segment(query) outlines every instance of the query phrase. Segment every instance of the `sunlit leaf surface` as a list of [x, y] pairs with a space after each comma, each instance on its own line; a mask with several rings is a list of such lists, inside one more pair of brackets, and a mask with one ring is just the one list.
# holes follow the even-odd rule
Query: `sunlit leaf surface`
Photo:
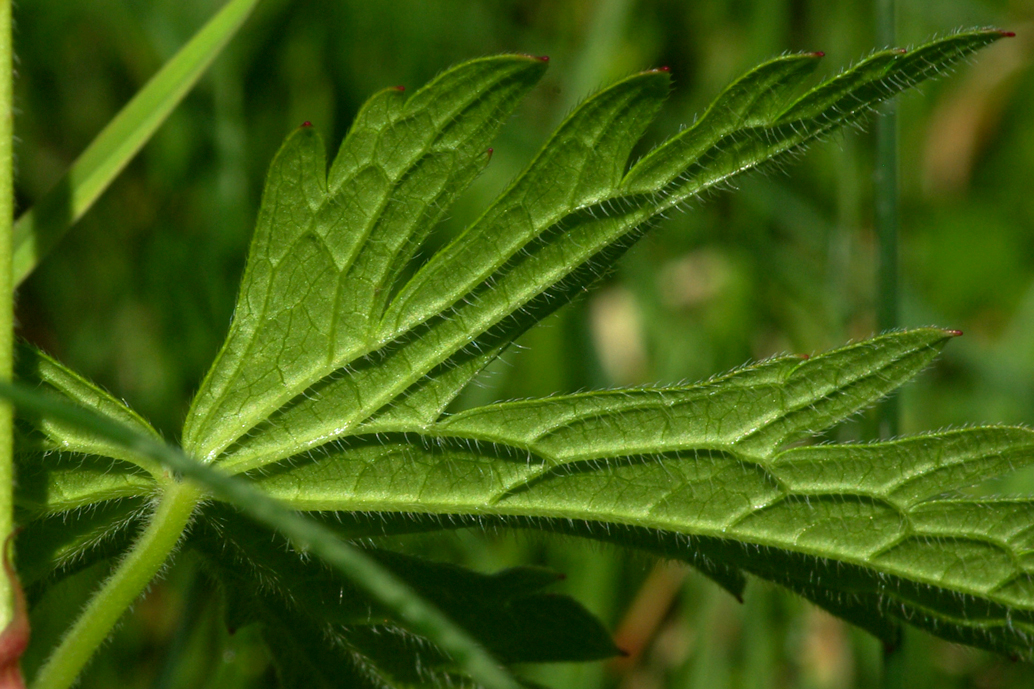
[[[890, 333], [815, 356], [772, 358], [696, 385], [612, 390], [497, 404], [447, 416], [448, 403], [521, 333], [586, 290], [658, 217], [754, 168], [783, 164], [809, 144], [846, 124], [855, 124], [883, 100], [943, 71], [1004, 34], [981, 29], [949, 36], [911, 50], [881, 51], [809, 90], [805, 81], [822, 54], [789, 55], [767, 62], [729, 86], [697, 121], [629, 167], [629, 155], [669, 92], [666, 70], [637, 73], [588, 98], [570, 114], [531, 163], [471, 226], [430, 257], [419, 254], [424, 241], [450, 204], [490, 159], [490, 139], [546, 68], [540, 58], [516, 55], [479, 59], [451, 69], [411, 95], [394, 88], [379, 92], [363, 108], [329, 168], [321, 137], [307, 123], [290, 135], [272, 163], [230, 334], [193, 402], [183, 433], [184, 450], [301, 511], [335, 513], [343, 536], [359, 538], [463, 524], [531, 528], [592, 538], [686, 560], [738, 596], [749, 573], [779, 583], [893, 644], [903, 621], [944, 638], [1034, 659], [1034, 501], [966, 498], [961, 490], [1034, 461], [1034, 432], [1015, 426], [942, 431], [873, 444], [809, 445], [808, 440], [891, 393], [926, 367], [956, 332], [931, 327]], [[285, 682], [327, 686], [344, 676], [375, 686], [461, 681], [447, 657], [395, 628], [328, 570], [259, 538], [225, 505], [207, 509], [192, 543], [231, 590], [230, 624], [261, 621]], [[597, 659], [613, 652], [594, 619], [573, 601], [536, 593], [548, 581], [535, 569], [484, 576], [374, 550], [381, 563], [471, 631], [503, 662]], [[41, 516], [120, 498], [139, 499], [151, 484], [148, 461], [73, 428], [40, 417], [26, 420], [38, 460], [21, 498], [23, 507]], [[41, 354], [27, 378], [123, 423], [142, 425], [132, 413]], [[570, 631], [567, 645], [546, 645], [533, 631], [551, 623]], [[53, 545], [73, 553], [92, 541], [86, 530]], [[79, 472], [66, 463], [69, 452], [88, 456]], [[517, 636], [510, 647], [497, 626], [504, 619]]]

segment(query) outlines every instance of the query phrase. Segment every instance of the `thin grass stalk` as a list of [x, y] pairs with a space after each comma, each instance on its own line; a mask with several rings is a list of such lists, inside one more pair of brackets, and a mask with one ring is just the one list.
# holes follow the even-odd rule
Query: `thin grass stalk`
[[[876, 122], [876, 155], [874, 175], [874, 221], [877, 247], [876, 304], [878, 330], [885, 331], [900, 328], [898, 277], [899, 273], [898, 244], [899, 220], [897, 99], [891, 99], [882, 106], [882, 116]], [[876, 17], [878, 46], [891, 46], [896, 44], [895, 18], [895, 0], [877, 0]], [[899, 410], [896, 396], [881, 403], [878, 412], [878, 425], [880, 438], [895, 437], [899, 432]]]
[[[897, 99], [891, 99], [882, 105], [882, 116], [876, 122], [876, 156], [874, 174], [874, 220], [877, 248], [876, 301], [877, 321], [880, 332], [900, 327], [898, 272], [899, 274], [898, 241], [899, 225]], [[906, 685], [908, 660], [903, 642], [895, 646], [884, 646], [881, 678], [882, 689], [898, 689]], [[882, 47], [896, 46], [896, 0], [876, 0], [876, 24], [877, 44]], [[899, 434], [899, 398], [895, 396], [883, 401], [877, 409], [878, 434], [883, 440]]]
[[[13, 218], [13, 156], [12, 43], [11, 0], [0, 0], [0, 296], [0, 359], [0, 380], [9, 381], [12, 375], [13, 351], [12, 230]], [[13, 459], [12, 406], [4, 401], [0, 406], [0, 540], [5, 545], [13, 527]], [[6, 627], [12, 616], [12, 583], [5, 574], [0, 574], [0, 628]]]

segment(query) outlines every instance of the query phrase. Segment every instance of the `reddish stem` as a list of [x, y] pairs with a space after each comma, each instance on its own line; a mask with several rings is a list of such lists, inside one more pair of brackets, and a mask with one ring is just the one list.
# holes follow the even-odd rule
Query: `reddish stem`
[[0, 689], [24, 689], [25, 685], [20, 666], [20, 659], [27, 647], [30, 635], [30, 627], [25, 596], [15, 571], [11, 563], [9, 554], [14, 535], [12, 532], [4, 543], [3, 566], [12, 587], [14, 608], [12, 619], [0, 635]]

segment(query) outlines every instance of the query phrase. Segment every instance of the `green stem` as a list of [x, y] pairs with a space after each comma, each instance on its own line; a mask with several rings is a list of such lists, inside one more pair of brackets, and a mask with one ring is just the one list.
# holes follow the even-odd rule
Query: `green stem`
[[151, 520], [130, 551], [95, 595], [34, 678], [32, 689], [64, 689], [72, 685], [95, 651], [108, 636], [120, 618], [158, 573], [177, 544], [203, 493], [195, 485], [184, 483], [169, 483]]
[[[877, 246], [877, 321], [880, 332], [899, 328], [898, 259], [898, 179], [897, 104], [894, 98], [884, 104], [876, 129], [876, 158], [874, 174], [875, 214], [874, 220]], [[895, 0], [877, 0], [877, 42], [882, 47], [895, 45]], [[896, 436], [899, 430], [897, 397], [892, 397], [881, 404], [878, 410], [879, 435], [884, 438]]]
[[[11, 243], [13, 216], [13, 159], [12, 148], [13, 126], [11, 0], [0, 0], [0, 296], [0, 380], [11, 380], [13, 359], [13, 323], [12, 252]], [[12, 407], [6, 403], [0, 403], [0, 542], [6, 543], [13, 526], [13, 456]], [[12, 582], [4, 575], [0, 574], [0, 629], [6, 627], [12, 616]]]
[[[898, 237], [899, 221], [897, 109], [896, 98], [884, 103], [882, 117], [877, 120], [876, 137], [876, 157], [874, 175], [875, 212], [874, 217], [877, 248], [877, 321], [880, 332], [899, 328], [898, 255]], [[881, 682], [882, 689], [897, 689], [904, 686], [907, 676], [907, 656], [902, 646], [884, 648]], [[895, 0], [876, 0], [876, 22], [877, 42], [880, 47], [893, 47], [896, 43], [896, 11]], [[878, 432], [881, 438], [895, 437], [899, 431], [899, 406], [897, 397], [891, 397], [880, 404], [877, 409]]]
[[881, 676], [881, 689], [907, 689], [907, 681], [909, 676], [908, 665], [909, 657], [905, 650], [910, 646], [906, 641], [906, 627], [902, 632], [900, 640], [895, 646], [884, 646], [882, 658], [883, 662]]

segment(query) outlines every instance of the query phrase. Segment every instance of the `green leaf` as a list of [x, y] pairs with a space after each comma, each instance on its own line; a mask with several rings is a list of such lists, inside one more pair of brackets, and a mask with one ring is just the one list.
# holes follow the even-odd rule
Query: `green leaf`
[[209, 461], [242, 434], [314, 383], [368, 352], [378, 319], [398, 277], [427, 232], [487, 160], [486, 148], [499, 126], [544, 71], [545, 62], [526, 56], [499, 56], [466, 63], [447, 72], [406, 100], [396, 89], [382, 92], [363, 109], [326, 178], [323, 145], [316, 132], [304, 127], [288, 138], [272, 165], [231, 332], [196, 398], [184, 431], [184, 447]]
[[193, 86], [251, 13], [259, 0], [229, 0], [223, 8], [205, 24], [118, 114], [91, 143], [54, 187], [37, 205], [18, 218], [13, 230], [13, 281], [16, 286], [25, 279], [74, 223], [78, 221], [148, 140]]
[[[779, 583], [893, 643], [900, 622], [914, 623], [948, 639], [1034, 658], [1034, 562], [1028, 562], [1033, 501], [962, 500], [952, 492], [1034, 461], [1034, 431], [1000, 427], [950, 431], [868, 445], [804, 447], [805, 441], [891, 393], [925, 367], [955, 332], [929, 328], [888, 334], [814, 357], [778, 357], [694, 386], [607, 391], [500, 404], [443, 417], [450, 399], [519, 334], [587, 289], [662, 214], [759, 166], [777, 164], [842, 125], [855, 123], [877, 103], [950, 66], [1003, 34], [985, 30], [959, 33], [914, 50], [880, 52], [792, 100], [819, 55], [805, 54], [771, 60], [726, 89], [698, 122], [628, 168], [629, 154], [666, 97], [670, 79], [663, 69], [632, 75], [588, 99], [572, 112], [528, 167], [478, 220], [420, 266], [416, 252], [455, 197], [486, 163], [489, 140], [545, 68], [527, 55], [486, 58], [454, 67], [408, 98], [393, 88], [380, 92], [364, 107], [328, 171], [322, 140], [308, 125], [290, 135], [271, 167], [230, 333], [191, 406], [183, 433], [185, 452], [170, 448], [108, 397], [45, 358], [35, 381], [77, 404], [100, 404], [107, 417], [0, 384], [0, 393], [25, 406], [39, 448], [98, 454], [146, 467], [157, 478], [178, 531], [202, 496], [156, 469], [169, 468], [287, 538], [297, 552], [316, 554], [337, 571], [298, 558], [244, 527], [227, 508], [210, 509], [198, 541], [225, 582], [236, 620], [262, 620], [285, 682], [321, 686], [343, 680], [375, 686], [473, 678], [486, 685], [514, 687], [514, 681], [453, 620], [477, 632], [488, 649], [506, 661], [599, 657], [613, 651], [596, 621], [568, 599], [542, 595], [543, 573], [523, 571], [490, 577], [349, 546], [330, 529], [291, 511], [340, 511], [348, 538], [421, 530], [437, 522], [513, 526], [597, 538], [689, 561], [738, 596], [747, 572]], [[140, 501], [133, 472], [66, 474], [58, 457], [46, 465], [24, 505], [40, 514], [122, 496]], [[74, 534], [54, 552], [82, 553], [89, 537]], [[565, 630], [573, 644], [546, 643], [543, 628]], [[421, 638], [437, 646], [420, 654]]]
[[[494, 405], [459, 414], [420, 428], [378, 428], [375, 435], [352, 438], [315, 460], [302, 460], [254, 475], [258, 487], [297, 509], [464, 515], [483, 520], [539, 519], [538, 527], [576, 534], [572, 521], [586, 524], [579, 533], [656, 550], [655, 541], [674, 538], [684, 560], [716, 562], [777, 581], [852, 619], [859, 599], [867, 600], [868, 628], [889, 638], [896, 622], [911, 620], [905, 611], [923, 609], [921, 625], [942, 636], [1029, 657], [1032, 649], [1021, 644], [1022, 635], [1034, 630], [1034, 598], [1028, 594], [1034, 572], [1024, 562], [1025, 542], [1006, 533], [992, 536], [953, 512], [955, 502], [923, 501], [1034, 462], [1034, 432], [1020, 428], [974, 428], [870, 445], [785, 447], [822, 430], [875, 401], [919, 372], [954, 333], [933, 328], [889, 334], [805, 360], [789, 357], [771, 360], [693, 387], [602, 392]], [[979, 502], [991, 526], [1032, 504]], [[950, 543], [966, 543], [972, 554], [952, 563]]]
[[[337, 359], [319, 344], [335, 319], [324, 302], [327, 288], [297, 287], [294, 323], [306, 324], [317, 313], [320, 325], [307, 331], [315, 346], [306, 351], [287, 340], [292, 365], [308, 374], [292, 377], [270, 358], [279, 356], [279, 343], [254, 359], [254, 370], [235, 379], [240, 392], [227, 394], [228, 405], [220, 415], [209, 409], [204, 387], [187, 428], [213, 423], [221, 427], [198, 452], [235, 472], [251, 470], [357, 432], [369, 420], [419, 424], [431, 422], [462, 387], [517, 335], [580, 293], [638, 237], [651, 219], [741, 172], [788, 155], [844, 123], [853, 122], [880, 101], [1002, 36], [994, 30], [954, 35], [924, 47], [919, 54], [936, 63], [931, 67], [896, 51], [878, 54], [819, 86], [780, 110], [817, 58], [815, 54], [778, 59], [752, 72], [722, 95], [701, 122], [650, 154], [625, 175], [627, 155], [667, 93], [668, 75], [659, 70], [630, 77], [587, 100], [571, 114], [527, 169], [475, 224], [430, 259], [387, 304], [380, 322], [371, 324], [365, 346]], [[366, 236], [362, 225], [342, 222], [342, 242]], [[252, 328], [275, 328], [278, 321], [264, 313], [255, 313]], [[322, 275], [300, 259], [292, 273], [284, 262], [283, 273]], [[277, 389], [262, 405], [243, 402], [268, 387]], [[245, 312], [252, 280], [246, 275], [237, 316]], [[285, 192], [272, 176], [265, 207]], [[363, 292], [363, 281], [355, 279], [333, 288]], [[217, 360], [209, 379], [222, 378], [228, 366]], [[750, 89], [770, 88], [766, 97], [751, 97]], [[366, 193], [367, 185], [356, 181], [354, 194]], [[263, 263], [255, 248], [249, 266]]]
[[64, 576], [84, 569], [99, 561], [115, 557], [126, 549], [133, 533], [147, 511], [147, 502], [140, 499], [123, 499], [116, 501], [108, 500], [93, 505], [87, 510], [78, 510], [72, 519], [68, 514], [53, 515], [24, 524], [16, 538], [18, 574], [23, 585], [28, 587], [58, 572]]
[[[119, 424], [124, 425], [155, 439], [160, 439], [159, 434], [141, 417], [124, 403], [46, 354], [27, 343], [18, 342], [16, 352], [15, 375], [20, 382], [73, 403], [91, 409]], [[44, 415], [23, 413], [21, 417], [25, 425], [20, 451], [31, 453], [54, 451], [111, 458], [119, 461], [103, 463], [113, 475], [124, 476], [131, 484], [143, 479], [130, 478], [139, 474], [131, 464], [156, 476], [161, 476], [161, 468], [147, 457], [128, 450], [124, 444], [111, 441], [108, 437], [89, 432], [78, 426], [71, 426], [58, 419]], [[90, 473], [98, 474], [84, 469], [82, 480]], [[36, 473], [37, 469], [28, 467], [24, 470]]]
[[[496, 657], [505, 663], [580, 661], [612, 657], [618, 653], [602, 624], [571, 598], [541, 591], [562, 577], [542, 568], [518, 567], [489, 576], [376, 548], [365, 552], [473, 634]], [[244, 612], [255, 608], [251, 599], [261, 599], [256, 606], [285, 610], [309, 618], [306, 626], [331, 626], [344, 645], [354, 647], [371, 625], [379, 628], [404, 622], [321, 563], [287, 551], [282, 541], [244, 522], [240, 516], [221, 508], [206, 512], [206, 528], [192, 535], [191, 542], [199, 548], [237, 598], [247, 591], [242, 602]], [[452, 666], [438, 650], [434, 651], [437, 660], [416, 661], [420, 664]]]
[[155, 481], [150, 475], [129, 464], [93, 456], [82, 457], [59, 454], [41, 455], [20, 456], [17, 464], [18, 480], [15, 496], [15, 505], [23, 519], [32, 519], [78, 509], [106, 501], [149, 496], [156, 491]]
[[[221, 462], [235, 472], [249, 469], [323, 442], [362, 421], [437, 367], [465, 368], [466, 376], [453, 381], [461, 386], [486, 362], [479, 342], [468, 350], [459, 352], [484, 329], [467, 321], [461, 313], [450, 313], [400, 339], [398, 344], [387, 344], [396, 336], [383, 330], [396, 319], [397, 304], [414, 294], [413, 281], [429, 280], [427, 289], [418, 294], [446, 294], [458, 283], [475, 279], [472, 272], [492, 271], [507, 259], [501, 245], [520, 246], [537, 227], [550, 226], [556, 218], [548, 215], [532, 218], [527, 212], [540, 213], [538, 202], [550, 198], [562, 204], [591, 204], [620, 179], [624, 159], [667, 93], [668, 74], [657, 71], [636, 75], [592, 97], [571, 114], [529, 168], [485, 215], [457, 241], [459, 246], [474, 245], [468, 249], [445, 247], [403, 288], [384, 317], [375, 341], [359, 359], [347, 365], [350, 375], [335, 375], [307, 382], [315, 385], [306, 395], [296, 397], [270, 417], [270, 422], [248, 433]], [[505, 291], [482, 290], [470, 297], [473, 306], [495, 307], [497, 317], [506, 318], [517, 306]], [[444, 405], [459, 388], [434, 386], [412, 409], [421, 416]], [[529, 327], [535, 319], [527, 318], [521, 328]], [[523, 229], [511, 224], [520, 217]], [[501, 346], [513, 337], [508, 334]], [[441, 256], [451, 256], [447, 264]]]

